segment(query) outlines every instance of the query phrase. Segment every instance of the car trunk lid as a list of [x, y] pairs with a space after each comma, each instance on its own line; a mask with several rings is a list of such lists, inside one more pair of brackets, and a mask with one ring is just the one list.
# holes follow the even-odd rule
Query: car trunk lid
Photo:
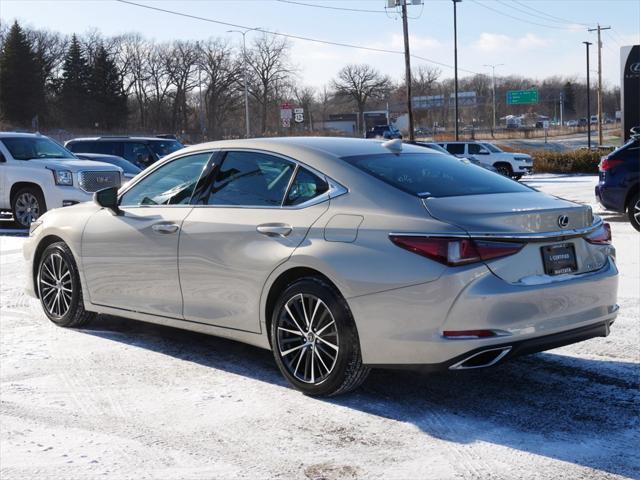
[[593, 215], [590, 207], [578, 204], [559, 198], [534, 191], [530, 192], [503, 193], [484, 195], [472, 195], [452, 197], [426, 198], [423, 203], [433, 217], [464, 229], [471, 235], [482, 234], [512, 234], [516, 235], [557, 233], [558, 237], [569, 231], [589, 227], [593, 221]]

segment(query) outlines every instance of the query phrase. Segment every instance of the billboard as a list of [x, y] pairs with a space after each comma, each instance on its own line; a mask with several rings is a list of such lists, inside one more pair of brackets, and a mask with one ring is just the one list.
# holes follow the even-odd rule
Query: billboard
[[630, 129], [640, 125], [640, 45], [621, 47], [621, 81], [622, 129], [625, 143], [629, 139], [630, 135]]

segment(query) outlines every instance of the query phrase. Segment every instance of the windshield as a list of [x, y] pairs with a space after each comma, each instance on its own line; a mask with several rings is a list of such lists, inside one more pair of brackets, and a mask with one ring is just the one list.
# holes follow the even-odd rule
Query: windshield
[[77, 157], [68, 150], [46, 137], [9, 137], [1, 140], [14, 159], [19, 160], [46, 159], [76, 159]]
[[347, 162], [370, 175], [390, 185], [410, 194], [422, 197], [441, 197], [500, 193], [531, 192], [531, 189], [514, 181], [476, 165], [467, 160], [433, 153], [404, 153], [398, 155], [390, 154], [362, 155], [342, 158]]
[[495, 153], [499, 153], [503, 152], [501, 149], [494, 145], [489, 143], [483, 143], [482, 145], [486, 147], [490, 152]]
[[163, 140], [159, 141], [150, 141], [149, 145], [155, 154], [159, 157], [163, 157], [183, 148], [185, 147], [179, 142], [175, 140]]

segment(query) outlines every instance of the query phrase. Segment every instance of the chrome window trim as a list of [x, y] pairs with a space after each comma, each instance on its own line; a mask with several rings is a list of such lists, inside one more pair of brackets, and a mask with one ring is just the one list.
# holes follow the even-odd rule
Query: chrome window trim
[[486, 240], [493, 240], [516, 241], [542, 242], [559, 239], [564, 239], [581, 237], [593, 232], [602, 226], [603, 220], [597, 216], [591, 226], [578, 229], [551, 232], [533, 233], [514, 234], [508, 233], [474, 232], [464, 233], [429, 233], [407, 232], [392, 232], [387, 235], [392, 236], [399, 236], [428, 237], [444, 238], [448, 237], [453, 238], [470, 238]]
[[295, 168], [282, 201], [284, 201], [295, 176], [299, 168], [305, 168], [315, 175], [323, 179], [329, 186], [328, 191], [301, 204], [290, 206], [283, 205], [277, 206], [228, 205], [142, 205], [124, 206], [120, 208], [125, 209], [164, 208], [186, 207], [197, 208], [222, 208], [255, 209], [298, 210], [319, 204], [346, 194], [349, 190], [337, 181], [302, 162], [282, 154], [266, 150], [247, 148], [230, 148], [226, 148], [209, 150], [193, 151], [176, 157], [166, 162], [159, 162], [150, 168], [148, 173], [144, 170], [144, 176], [136, 181], [133, 185], [127, 184], [126, 188], [119, 193], [119, 198], [123, 195], [132, 187], [148, 175], [162, 166], [186, 156], [204, 153], [209, 153], [213, 155], [216, 153], [225, 153], [231, 151], [237, 151], [252, 152], [271, 155], [293, 163]]

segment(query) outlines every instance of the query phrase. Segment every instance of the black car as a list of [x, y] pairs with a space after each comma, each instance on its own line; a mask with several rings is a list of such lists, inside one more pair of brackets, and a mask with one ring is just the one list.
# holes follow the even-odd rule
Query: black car
[[119, 156], [102, 154], [88, 153], [77, 153], [76, 156], [81, 159], [96, 161], [111, 164], [121, 168], [123, 171], [123, 175], [126, 180], [130, 180], [143, 170], [127, 160]]
[[66, 142], [65, 147], [75, 153], [94, 153], [119, 156], [132, 163], [142, 169], [146, 168], [161, 158], [184, 147], [178, 140], [168, 138], [146, 137], [114, 136], [102, 136], [104, 137], [83, 138], [73, 139]]
[[396, 139], [402, 139], [402, 136], [398, 129], [391, 125], [377, 125], [367, 130], [365, 137], [368, 138], [373, 138]]
[[622, 213], [627, 213], [630, 222], [635, 229], [640, 231], [640, 129], [636, 128], [634, 134], [627, 143], [607, 155], [602, 157], [599, 166], [599, 182], [595, 189], [596, 197], [605, 208]]

